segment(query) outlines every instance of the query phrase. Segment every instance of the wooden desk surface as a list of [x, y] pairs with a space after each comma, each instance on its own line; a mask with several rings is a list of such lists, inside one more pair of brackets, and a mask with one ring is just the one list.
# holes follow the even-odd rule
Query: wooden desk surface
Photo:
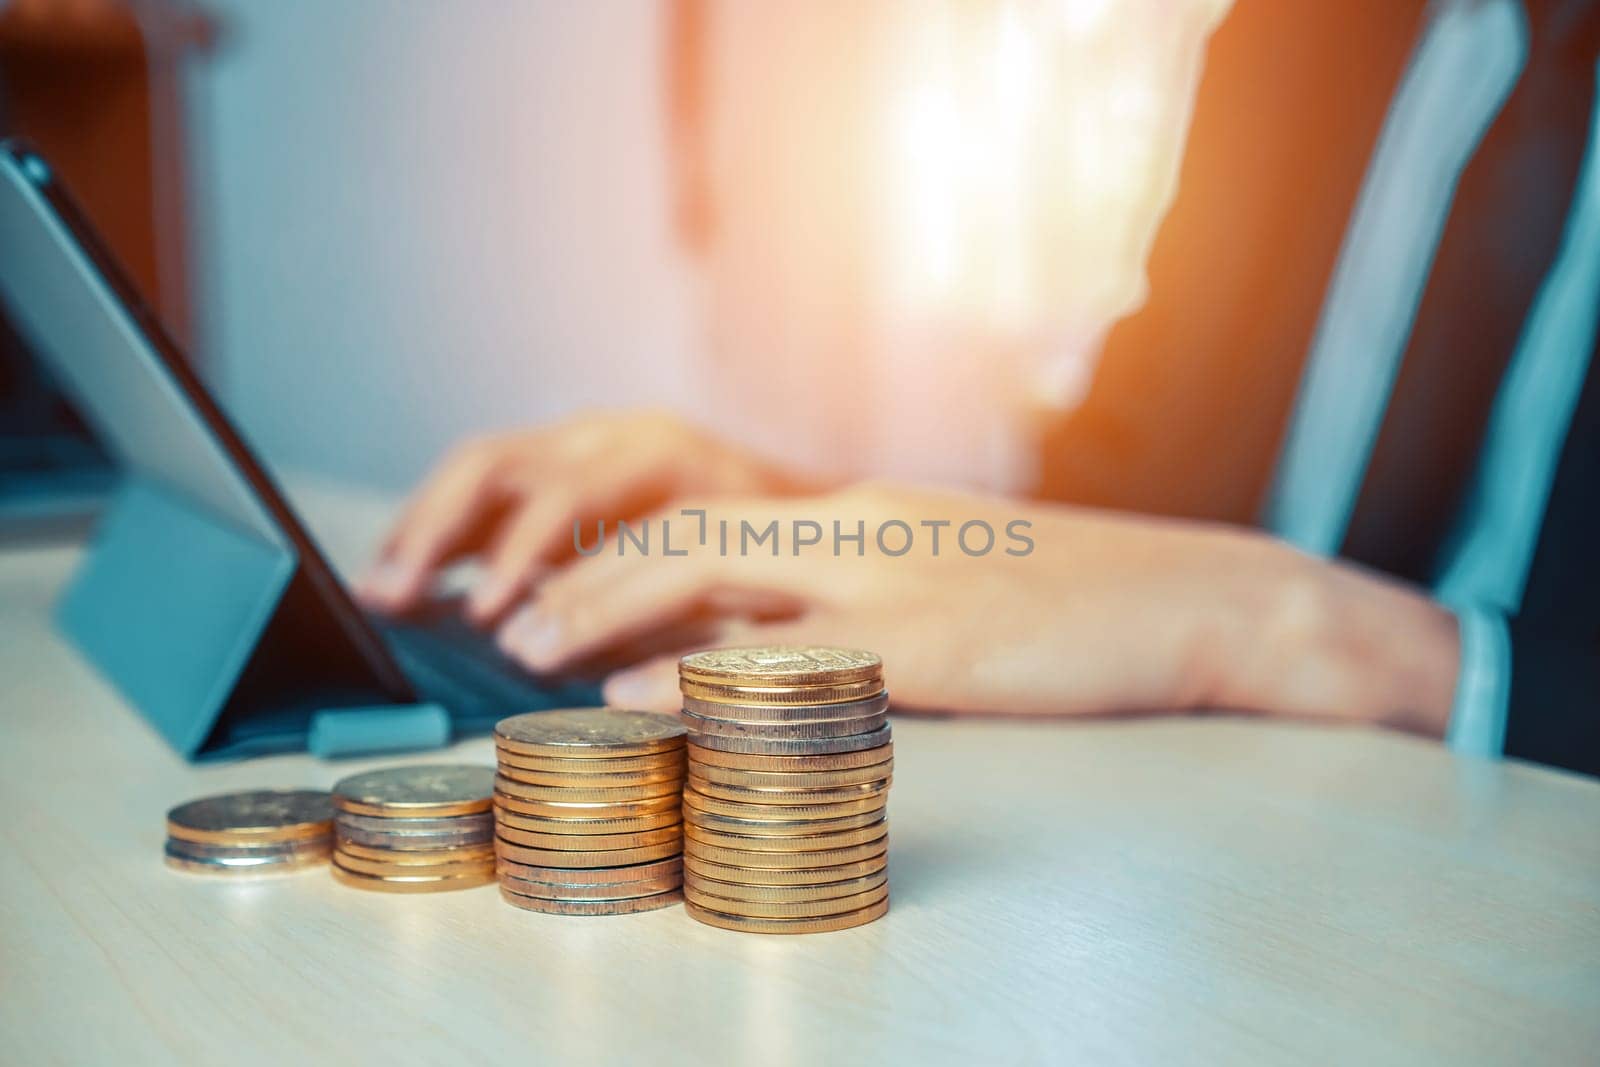
[[[1087, 724], [897, 720], [889, 917], [859, 930], [793, 939], [740, 935], [697, 925], [679, 910], [590, 920], [533, 915], [504, 905], [493, 888], [408, 898], [343, 889], [323, 872], [233, 883], [172, 873], [160, 861], [165, 809], [199, 794], [256, 786], [325, 786], [359, 766], [291, 756], [202, 769], [183, 764], [47, 628], [47, 606], [76, 556], [70, 549], [0, 551], [0, 836], [0, 1062], [389, 1063], [711, 1063], [1594, 1062], [1600, 1043], [1600, 783], [1522, 765], [1457, 760], [1437, 746], [1395, 735], [1219, 719]], [[346, 508], [330, 531], [348, 559], [374, 522]], [[452, 758], [492, 761], [488, 741], [458, 744]]]

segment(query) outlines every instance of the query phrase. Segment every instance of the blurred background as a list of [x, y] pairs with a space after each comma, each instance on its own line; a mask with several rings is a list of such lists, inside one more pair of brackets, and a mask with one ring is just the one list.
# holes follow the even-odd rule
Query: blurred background
[[[0, 3], [0, 126], [40, 144], [256, 447], [278, 468], [389, 487], [408, 486], [455, 439], [602, 406], [663, 405], [762, 449], [830, 471], [1007, 489], [1031, 479], [1034, 420], [1079, 396], [1104, 328], [1143, 299], [1142, 263], [1171, 192], [1206, 40], [1228, 0], [766, 0], [615, 0], [564, 2], [341, 0], [12, 0]], [[9, 342], [0, 361], [0, 496], [22, 494], [31, 470], [94, 466], [93, 451]]]

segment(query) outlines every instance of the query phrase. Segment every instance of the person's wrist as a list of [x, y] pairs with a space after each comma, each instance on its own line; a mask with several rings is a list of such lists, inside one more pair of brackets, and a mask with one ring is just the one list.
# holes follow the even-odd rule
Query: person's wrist
[[1365, 722], [1441, 738], [1448, 723], [1459, 664], [1459, 637], [1455, 615], [1417, 590], [1348, 565], [1310, 557], [1280, 543], [1262, 539], [1263, 566], [1252, 568], [1254, 586], [1232, 597], [1225, 666], [1215, 673], [1223, 705], [1265, 713]]

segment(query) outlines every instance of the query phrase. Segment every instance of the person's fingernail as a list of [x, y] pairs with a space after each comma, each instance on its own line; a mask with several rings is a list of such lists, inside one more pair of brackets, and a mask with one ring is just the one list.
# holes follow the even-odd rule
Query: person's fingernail
[[517, 611], [504, 620], [496, 631], [494, 639], [497, 646], [502, 652], [508, 655], [515, 655], [515, 644], [528, 609], [524, 608]]
[[519, 582], [504, 575], [488, 574], [470, 591], [466, 605], [467, 614], [476, 621], [484, 621], [501, 611], [517, 593]]
[[518, 611], [500, 632], [500, 643], [503, 650], [535, 667], [547, 667], [555, 665], [562, 649], [562, 634], [560, 624], [556, 619], [532, 606]]
[[656, 688], [649, 674], [643, 671], [625, 671], [614, 674], [607, 679], [603, 686], [603, 695], [607, 705], [626, 706], [647, 702]]
[[382, 560], [370, 567], [357, 582], [357, 592], [365, 598], [387, 602], [392, 602], [400, 598], [408, 582], [409, 569], [392, 560]]

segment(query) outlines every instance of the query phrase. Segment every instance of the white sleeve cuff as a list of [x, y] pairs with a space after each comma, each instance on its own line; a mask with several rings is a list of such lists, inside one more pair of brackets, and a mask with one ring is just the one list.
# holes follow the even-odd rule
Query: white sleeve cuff
[[1456, 609], [1460, 638], [1460, 666], [1453, 706], [1446, 734], [1446, 743], [1458, 753], [1488, 758], [1498, 758], [1502, 755], [1507, 720], [1512, 663], [1509, 631], [1504, 618], [1498, 611], [1465, 605]]

